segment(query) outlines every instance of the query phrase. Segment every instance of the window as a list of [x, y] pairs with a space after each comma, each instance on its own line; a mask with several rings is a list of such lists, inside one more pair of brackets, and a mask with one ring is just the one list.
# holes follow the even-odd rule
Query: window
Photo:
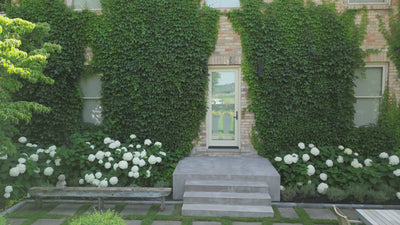
[[348, 0], [349, 4], [389, 4], [389, 1], [391, 0]]
[[356, 86], [355, 89], [355, 96], [357, 100], [355, 104], [355, 111], [354, 122], [356, 126], [361, 126], [371, 124], [376, 124], [378, 119], [380, 108], [381, 101], [384, 89], [384, 83], [386, 70], [385, 66], [366, 66], [365, 75], [361, 75], [361, 70], [356, 71], [357, 78], [355, 81]]
[[72, 0], [72, 2], [70, 3], [73, 9], [80, 10], [84, 9], [95, 10], [101, 10], [101, 5], [100, 0]]
[[225, 8], [236, 7], [240, 7], [240, 0], [206, 0], [207, 7], [208, 6], [215, 8]]
[[81, 87], [84, 104], [83, 111], [83, 121], [86, 122], [92, 123], [97, 125], [101, 124], [102, 120], [101, 113], [102, 109], [100, 104], [101, 96], [101, 83], [100, 76], [96, 75], [94, 76], [81, 78], [80, 82], [80, 87]]

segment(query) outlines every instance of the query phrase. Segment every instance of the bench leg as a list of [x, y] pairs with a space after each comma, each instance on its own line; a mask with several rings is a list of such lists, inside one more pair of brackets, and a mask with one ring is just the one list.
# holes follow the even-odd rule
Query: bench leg
[[165, 196], [161, 197], [161, 203], [160, 210], [163, 211], [164, 211], [165, 207], [165, 197], [163, 197]]
[[101, 210], [103, 210], [104, 203], [104, 199], [100, 197], [98, 199], [98, 208], [99, 212]]
[[40, 198], [35, 198], [35, 203], [37, 208], [41, 208], [42, 206], [42, 199]]

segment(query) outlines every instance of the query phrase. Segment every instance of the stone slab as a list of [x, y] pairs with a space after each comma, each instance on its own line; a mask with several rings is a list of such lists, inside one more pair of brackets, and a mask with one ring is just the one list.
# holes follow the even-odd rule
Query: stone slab
[[298, 218], [298, 214], [295, 212], [294, 208], [288, 207], [289, 208], [283, 207], [279, 207], [278, 209], [280, 213], [281, 217], [292, 218]]
[[26, 219], [22, 218], [8, 218], [6, 222], [6, 225], [19, 225], [23, 223]]
[[337, 218], [330, 209], [324, 209], [308, 208], [304, 208], [304, 209], [312, 219], [322, 219], [337, 220]]
[[260, 222], [238, 222], [234, 221], [233, 223], [232, 221], [232, 225], [262, 225], [262, 223]]
[[139, 220], [125, 220], [125, 224], [128, 225], [141, 225], [141, 222], [143, 221]]
[[164, 211], [159, 210], [157, 213], [157, 215], [170, 215], [174, 212], [175, 208], [175, 205], [165, 205], [165, 207]]
[[173, 174], [173, 199], [183, 199], [184, 185], [186, 179], [195, 179], [202, 180], [200, 179], [217, 180], [222, 179], [257, 181], [266, 181], [269, 185], [272, 201], [280, 201], [280, 176], [268, 159], [258, 156], [217, 156], [213, 157], [209, 156], [191, 156], [183, 159], [179, 162]]
[[38, 208], [35, 203], [25, 203], [23, 206], [16, 210], [16, 213], [36, 213], [40, 211], [43, 207], [46, 207], [47, 205], [48, 204], [44, 204], [43, 203], [42, 208]]
[[219, 222], [213, 221], [209, 222], [211, 221], [193, 221], [193, 223], [191, 224], [196, 225], [221, 225], [221, 223]]
[[151, 206], [150, 204], [138, 204], [132, 205], [134, 204], [128, 204], [130, 205], [126, 205], [122, 211], [119, 213], [122, 215], [146, 215], [148, 212]]
[[59, 224], [63, 223], [64, 219], [39, 219], [33, 223], [31, 224], [34, 225], [61, 225]]
[[181, 225], [181, 221], [153, 221], [152, 225]]
[[353, 209], [341, 209], [342, 212], [351, 220], [358, 220], [358, 218], [355, 210]]
[[295, 223], [273, 223], [273, 225], [301, 225], [303, 224]]
[[69, 215], [74, 215], [78, 209], [83, 205], [81, 204], [70, 204], [66, 203], [64, 204], [60, 204], [48, 213], [50, 214], [54, 214]]

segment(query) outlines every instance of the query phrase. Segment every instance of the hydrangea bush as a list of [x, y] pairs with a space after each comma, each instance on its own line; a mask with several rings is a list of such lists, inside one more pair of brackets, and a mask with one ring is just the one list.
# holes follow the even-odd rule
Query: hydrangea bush
[[272, 161], [281, 176], [281, 190], [295, 186], [299, 187], [307, 184], [314, 185], [318, 193], [324, 195], [331, 187], [344, 189], [353, 185], [362, 185], [364, 188], [375, 189], [385, 185], [390, 187], [396, 189], [397, 193], [393, 198], [400, 198], [400, 174], [399, 153], [391, 155], [385, 152], [375, 155], [368, 156], [359, 154], [357, 151], [343, 146], [329, 146], [319, 148], [313, 144], [306, 145], [302, 142], [290, 153], [276, 156]]
[[19, 138], [17, 147], [19, 153], [11, 156], [0, 153], [0, 198], [9, 199], [17, 199], [26, 196], [27, 190], [33, 186], [55, 186], [58, 176], [62, 174], [66, 179], [67, 186], [80, 186], [78, 185], [105, 187], [110, 186], [153, 186], [162, 176], [162, 172], [159, 167], [167, 155], [162, 148], [162, 143], [148, 139], [140, 142], [133, 133], [125, 142], [106, 137], [101, 132], [87, 136], [82, 136], [77, 134], [73, 139], [73, 144], [70, 148], [62, 147], [57, 147], [53, 145], [46, 148], [42, 148], [37, 144], [29, 143], [27, 138], [23, 137]]

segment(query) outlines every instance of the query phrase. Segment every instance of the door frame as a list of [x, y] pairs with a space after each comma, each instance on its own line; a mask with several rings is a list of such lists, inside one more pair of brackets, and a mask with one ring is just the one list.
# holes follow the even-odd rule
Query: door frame
[[[241, 69], [240, 65], [236, 66], [208, 66], [209, 80], [208, 84], [207, 105], [208, 108], [206, 118], [206, 143], [207, 149], [214, 147], [219, 147], [236, 148], [240, 149], [240, 123], [241, 113], [240, 109], [241, 89], [240, 90], [241, 84]], [[237, 118], [235, 121], [235, 140], [212, 140], [212, 127], [211, 123], [212, 117], [212, 105], [211, 101], [212, 83], [211, 85], [212, 79], [212, 75], [211, 77], [212, 72], [235, 72], [235, 110], [237, 113]]]

